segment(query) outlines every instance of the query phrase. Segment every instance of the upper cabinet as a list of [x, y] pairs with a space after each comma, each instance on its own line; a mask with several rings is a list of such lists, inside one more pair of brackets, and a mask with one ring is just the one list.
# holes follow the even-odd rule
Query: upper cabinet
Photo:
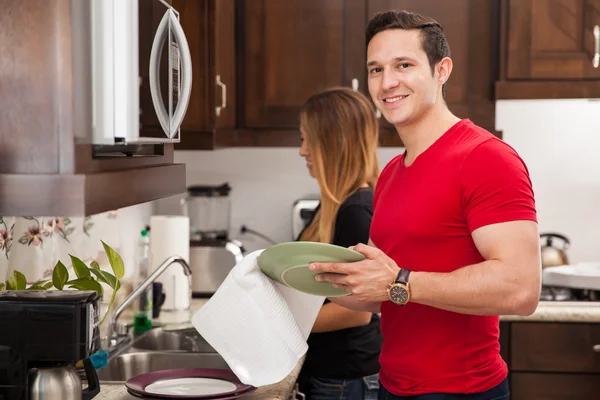
[[287, 0], [245, 0], [243, 4], [241, 27], [242, 33], [240, 72], [244, 79], [241, 92], [243, 96], [242, 125], [246, 128], [256, 129], [297, 130], [299, 121], [298, 115], [302, 104], [314, 93], [332, 86], [351, 86], [354, 79], [355, 88], [364, 84], [364, 25], [365, 15], [364, 0]]
[[[369, 19], [378, 12], [394, 9], [404, 9], [432, 17], [442, 25], [449, 42], [454, 68], [446, 86], [446, 101], [451, 111], [459, 117], [471, 119], [475, 123], [493, 132], [495, 128], [494, 84], [497, 78], [498, 49], [497, 34], [499, 14], [499, 3], [493, 0], [454, 0], [450, 1], [430, 0], [368, 0]], [[393, 129], [385, 120], [383, 126]]]
[[497, 86], [497, 98], [575, 98], [600, 97], [600, 0], [504, 0], [502, 6], [502, 51], [501, 78]]
[[[185, 165], [175, 165], [173, 159], [173, 143], [155, 140], [146, 129], [159, 128], [142, 116], [152, 111], [153, 104], [133, 101], [133, 97], [115, 96], [128, 89], [138, 97], [148, 85], [148, 64], [141, 63], [139, 80], [137, 69], [113, 68], [117, 61], [126, 64], [139, 55], [127, 51], [112, 59], [105, 59], [93, 52], [111, 52], [118, 46], [91, 46], [101, 35], [93, 36], [101, 27], [107, 35], [114, 22], [110, 17], [98, 12], [92, 13], [90, 7], [104, 7], [109, 3], [62, 0], [4, 1], [0, 21], [0, 47], [2, 51], [0, 66], [0, 187], [0, 216], [46, 215], [51, 216], [80, 216], [94, 214], [185, 192]], [[131, 42], [132, 34], [118, 38], [122, 51]], [[154, 22], [158, 16], [150, 6], [143, 9]], [[141, 41], [141, 57], [145, 48], [150, 53], [148, 42]], [[144, 29], [150, 25], [141, 24], [140, 37], [145, 38]], [[139, 119], [135, 130], [127, 122]], [[128, 80], [116, 79], [116, 75], [132, 77]], [[106, 117], [112, 110], [116, 116], [112, 119]], [[162, 15], [170, 15], [163, 6]], [[132, 135], [141, 141], [128, 140]], [[99, 143], [99, 138], [108, 139]]]
[[209, 149], [217, 147], [217, 129], [221, 133], [235, 129], [237, 116], [236, 87], [235, 14], [235, 0], [172, 0], [172, 4], [180, 13], [180, 20], [187, 37], [191, 51], [194, 76], [192, 87], [192, 95], [182, 127], [182, 142], [176, 145], [176, 149]]
[[[314, 93], [333, 86], [351, 87], [368, 95], [367, 87], [365, 29], [370, 18], [375, 12], [393, 9], [405, 9], [431, 15], [443, 25], [450, 42], [455, 68], [447, 88], [447, 100], [452, 111], [461, 117], [468, 118], [490, 130], [494, 129], [494, 84], [497, 79], [498, 49], [499, 0], [285, 0], [173, 0], [173, 4], [181, 13], [181, 19], [191, 47], [194, 76], [191, 102], [183, 125], [182, 140], [177, 149], [209, 149], [232, 146], [299, 146], [299, 114], [302, 104]], [[396, 130], [381, 117], [381, 146], [401, 146]]]

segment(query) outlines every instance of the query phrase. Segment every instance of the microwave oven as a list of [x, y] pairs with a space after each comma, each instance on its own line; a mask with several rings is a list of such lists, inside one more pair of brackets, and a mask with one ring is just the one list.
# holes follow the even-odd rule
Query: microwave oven
[[192, 80], [192, 63], [187, 39], [180, 23], [178, 11], [162, 0], [74, 0], [70, 3], [74, 13], [78, 13], [83, 17], [77, 30], [85, 35], [80, 35], [80, 47], [87, 58], [88, 95], [86, 101], [91, 121], [85, 141], [94, 145], [129, 145], [175, 143], [180, 142], [180, 128], [190, 100]]

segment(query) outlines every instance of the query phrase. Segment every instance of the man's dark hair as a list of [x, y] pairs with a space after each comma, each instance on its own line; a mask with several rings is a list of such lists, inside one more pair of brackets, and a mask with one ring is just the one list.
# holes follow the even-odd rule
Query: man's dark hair
[[[404, 10], [391, 10], [389, 11], [377, 13], [369, 22], [366, 29], [366, 45], [368, 46], [373, 37], [380, 32], [393, 29], [420, 30], [422, 41], [421, 40], [422, 47], [427, 56], [433, 74], [435, 65], [444, 58], [450, 56], [450, 47], [441, 25], [434, 19], [426, 16]], [[445, 97], [445, 83], [442, 90]]]

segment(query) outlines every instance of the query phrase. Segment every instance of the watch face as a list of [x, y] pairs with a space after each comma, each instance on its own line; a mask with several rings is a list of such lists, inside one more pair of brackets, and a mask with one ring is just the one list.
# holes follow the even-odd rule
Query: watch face
[[400, 304], [405, 304], [408, 300], [408, 292], [405, 287], [404, 287], [400, 285], [394, 285], [394, 286], [390, 288], [390, 299], [393, 303]]

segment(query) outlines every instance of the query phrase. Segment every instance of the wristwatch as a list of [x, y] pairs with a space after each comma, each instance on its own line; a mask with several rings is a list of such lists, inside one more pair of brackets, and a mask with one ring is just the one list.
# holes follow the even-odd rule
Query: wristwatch
[[390, 301], [394, 304], [404, 306], [410, 299], [410, 287], [408, 281], [411, 271], [407, 269], [401, 268], [397, 276], [395, 281], [390, 284], [387, 290]]

